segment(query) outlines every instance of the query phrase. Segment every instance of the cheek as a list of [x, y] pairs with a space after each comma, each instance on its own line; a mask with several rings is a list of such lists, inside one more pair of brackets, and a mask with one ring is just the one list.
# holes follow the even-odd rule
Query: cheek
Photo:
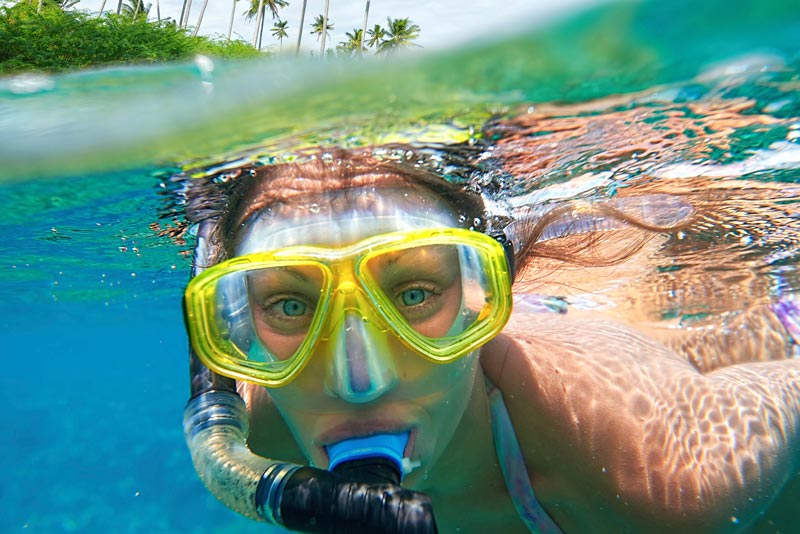
[[431, 338], [439, 338], [444, 337], [451, 328], [461, 310], [462, 291], [460, 283], [452, 286], [442, 293], [442, 310], [433, 317], [427, 320], [414, 325], [414, 329], [424, 336]]
[[276, 334], [274, 330], [260, 321], [255, 321], [255, 326], [257, 335], [262, 345], [273, 355], [280, 360], [288, 360], [296, 351], [305, 338], [305, 333], [301, 333], [292, 335]]
[[398, 366], [398, 376], [404, 397], [409, 398], [417, 397], [422, 398], [429, 397], [434, 400], [433, 404], [438, 404], [462, 397], [465, 391], [470, 391], [477, 367], [477, 356], [469, 354], [452, 362], [441, 364], [428, 361], [415, 354], [409, 354], [402, 364]]

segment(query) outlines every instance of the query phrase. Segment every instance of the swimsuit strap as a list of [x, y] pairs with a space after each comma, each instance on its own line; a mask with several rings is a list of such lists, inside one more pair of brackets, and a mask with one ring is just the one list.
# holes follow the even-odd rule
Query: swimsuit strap
[[547, 514], [538, 501], [533, 490], [521, 450], [501, 392], [497, 387], [490, 383], [487, 378], [487, 391], [488, 395], [494, 444], [506, 485], [515, 507], [520, 517], [532, 533], [545, 534], [562, 534], [560, 528]]
[[800, 357], [800, 301], [789, 298], [781, 298], [778, 302], [771, 304], [771, 308], [786, 329], [787, 333], [792, 344], [792, 357]]

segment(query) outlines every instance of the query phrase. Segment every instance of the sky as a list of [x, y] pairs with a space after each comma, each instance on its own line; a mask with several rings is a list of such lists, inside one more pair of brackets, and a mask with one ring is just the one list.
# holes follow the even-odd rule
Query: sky
[[[546, 22], [559, 13], [582, 6], [599, 3], [597, 0], [428, 0], [370, 0], [368, 28], [380, 23], [385, 28], [387, 17], [408, 18], [422, 29], [417, 44], [425, 48], [444, 48], [485, 35]], [[345, 39], [345, 32], [362, 27], [366, 0], [330, 0], [328, 15], [334, 26], [326, 48], [332, 48]], [[200, 28], [200, 34], [227, 36], [233, 0], [209, 0]], [[293, 50], [296, 45], [302, 0], [289, 0], [289, 5], [280, 11], [281, 19], [288, 21], [288, 37], [283, 44], [284, 50]], [[318, 38], [309, 34], [309, 25], [316, 16], [323, 13], [325, 0], [307, 0], [302, 41], [302, 49], [319, 50]], [[248, 41], [252, 40], [255, 27], [254, 21], [247, 21], [242, 13], [246, 11], [251, 0], [237, 0], [232, 36]], [[179, 19], [183, 0], [144, 0], [145, 5], [151, 2], [150, 19], [156, 19], [156, 2], [163, 18]], [[278, 51], [278, 42], [269, 31], [273, 24], [268, 11], [262, 46]], [[189, 19], [191, 26], [195, 26], [204, 0], [192, 0]], [[81, 0], [77, 8], [95, 12], [99, 10], [102, 0]], [[117, 0], [106, 0], [105, 11], [116, 11]]]

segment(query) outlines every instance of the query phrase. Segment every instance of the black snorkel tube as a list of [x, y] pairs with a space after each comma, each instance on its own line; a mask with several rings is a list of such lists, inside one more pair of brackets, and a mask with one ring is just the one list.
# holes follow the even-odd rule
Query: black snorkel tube
[[400, 471], [394, 463], [384, 458], [368, 458], [342, 463], [332, 472], [264, 458], [252, 453], [247, 447], [248, 418], [243, 400], [233, 391], [208, 390], [192, 398], [185, 409], [184, 431], [196, 470], [209, 490], [227, 506], [248, 517], [265, 521], [294, 531], [314, 533], [418, 533], [429, 534], [437, 532], [431, 501], [427, 495], [402, 488], [400, 484]]
[[[437, 532], [430, 498], [425, 494], [400, 487], [401, 468], [395, 461], [382, 457], [369, 457], [345, 461], [335, 466], [333, 472], [270, 459], [254, 454], [247, 446], [249, 419], [244, 401], [237, 393], [235, 381], [217, 374], [208, 369], [190, 348], [191, 397], [184, 411], [184, 434], [196, 471], [208, 489], [225, 505], [242, 515], [300, 532], [348, 534], [352, 533], [431, 534]], [[205, 254], [212, 221], [205, 221], [198, 229], [195, 265], [207, 265]]]

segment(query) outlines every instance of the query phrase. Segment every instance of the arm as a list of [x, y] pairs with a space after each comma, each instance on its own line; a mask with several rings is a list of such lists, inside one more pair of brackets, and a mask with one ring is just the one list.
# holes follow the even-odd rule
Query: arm
[[516, 312], [504, 333], [484, 349], [481, 363], [487, 375], [502, 391], [526, 458], [532, 482], [543, 505], [566, 532], [600, 530], [671, 531], [680, 528], [706, 532], [736, 530], [754, 519], [798, 470], [800, 438], [800, 359], [734, 365], [703, 376], [684, 359], [629, 328], [612, 322]]

